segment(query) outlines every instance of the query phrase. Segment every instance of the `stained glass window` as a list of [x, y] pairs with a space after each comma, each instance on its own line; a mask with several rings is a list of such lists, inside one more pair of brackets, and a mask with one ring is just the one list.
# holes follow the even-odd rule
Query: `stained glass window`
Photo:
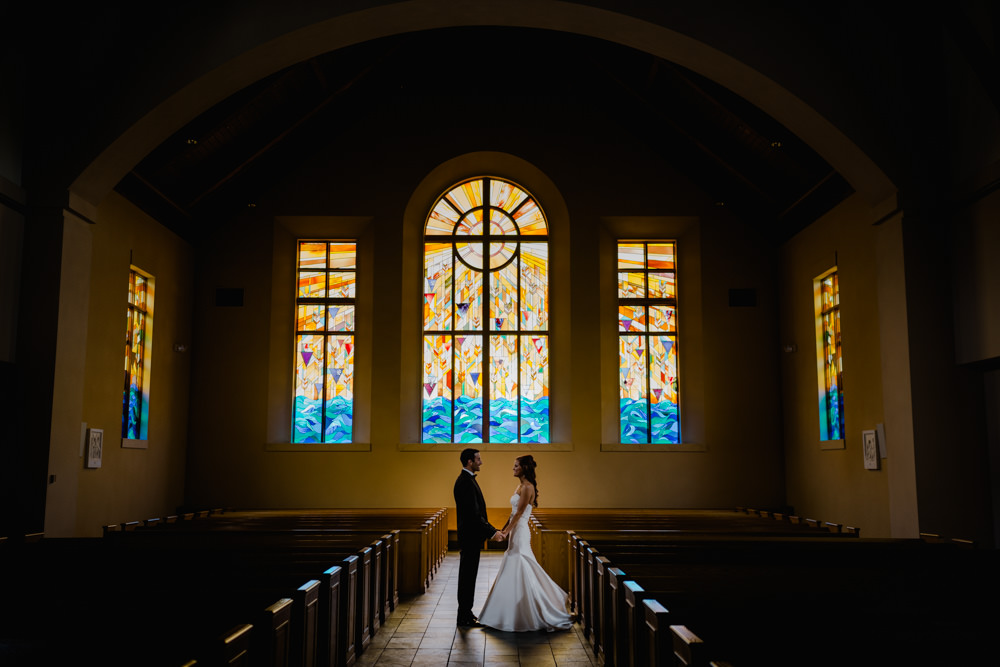
[[296, 296], [294, 409], [292, 441], [296, 443], [351, 443], [353, 435], [354, 346], [356, 263], [356, 243], [351, 241], [309, 240], [299, 242]]
[[424, 241], [423, 308], [422, 443], [549, 443], [549, 279], [548, 228], [544, 214], [535, 197], [517, 184], [498, 178], [480, 177], [456, 185], [436, 201], [426, 221]]
[[674, 241], [636, 241], [619, 243], [617, 257], [619, 352], [620, 436], [622, 443], [641, 444], [680, 444], [680, 430], [677, 349], [676, 250]]
[[154, 285], [154, 279], [132, 267], [129, 273], [129, 283], [126, 318], [125, 359], [121, 438], [133, 440], [146, 440], [147, 430], [149, 399], [149, 375]]
[[838, 440], [844, 438], [844, 406], [839, 301], [839, 285], [837, 271], [833, 271], [815, 280], [814, 286], [817, 309], [817, 320], [818, 348], [822, 361], [821, 377], [819, 383], [819, 392], [820, 433], [821, 440]]

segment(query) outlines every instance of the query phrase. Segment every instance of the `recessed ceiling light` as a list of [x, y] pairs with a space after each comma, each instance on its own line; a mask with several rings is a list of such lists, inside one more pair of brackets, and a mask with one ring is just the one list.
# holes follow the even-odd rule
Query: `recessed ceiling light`
[[197, 145], [198, 141], [197, 139], [192, 138], [188, 138], [185, 143], [189, 145]]
[[776, 149], [781, 148], [782, 144], [781, 141], [775, 140], [770, 143], [770, 147], [774, 149]]
[[258, 205], [255, 204], [257, 203], [252, 202], [248, 203], [248, 205], [249, 208], [254, 208]]

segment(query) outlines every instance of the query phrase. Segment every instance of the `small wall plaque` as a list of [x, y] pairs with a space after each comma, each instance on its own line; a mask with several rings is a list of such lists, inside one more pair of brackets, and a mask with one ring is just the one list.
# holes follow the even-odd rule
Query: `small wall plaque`
[[88, 429], [87, 437], [86, 468], [93, 468], [91, 469], [101, 468], [102, 460], [103, 436], [103, 429]]
[[868, 470], [876, 470], [880, 469], [880, 460], [876, 432], [875, 430], [866, 430], [862, 432], [863, 442], [864, 468]]

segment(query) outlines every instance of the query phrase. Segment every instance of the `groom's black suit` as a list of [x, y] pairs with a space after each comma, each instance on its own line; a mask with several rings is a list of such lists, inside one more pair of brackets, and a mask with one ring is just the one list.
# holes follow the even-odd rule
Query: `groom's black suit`
[[468, 624], [475, 620], [472, 610], [481, 549], [484, 542], [494, 536], [497, 531], [488, 521], [484, 498], [473, 474], [463, 469], [455, 483], [454, 492], [457, 514], [457, 536], [461, 552], [458, 585], [458, 624]]

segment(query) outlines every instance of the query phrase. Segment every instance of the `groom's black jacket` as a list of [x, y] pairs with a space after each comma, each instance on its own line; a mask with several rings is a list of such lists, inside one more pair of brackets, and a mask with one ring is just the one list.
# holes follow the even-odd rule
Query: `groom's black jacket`
[[474, 477], [463, 469], [460, 473], [454, 487], [454, 495], [457, 512], [457, 537], [461, 547], [475, 547], [493, 536], [498, 530], [488, 522], [485, 502], [481, 491]]

